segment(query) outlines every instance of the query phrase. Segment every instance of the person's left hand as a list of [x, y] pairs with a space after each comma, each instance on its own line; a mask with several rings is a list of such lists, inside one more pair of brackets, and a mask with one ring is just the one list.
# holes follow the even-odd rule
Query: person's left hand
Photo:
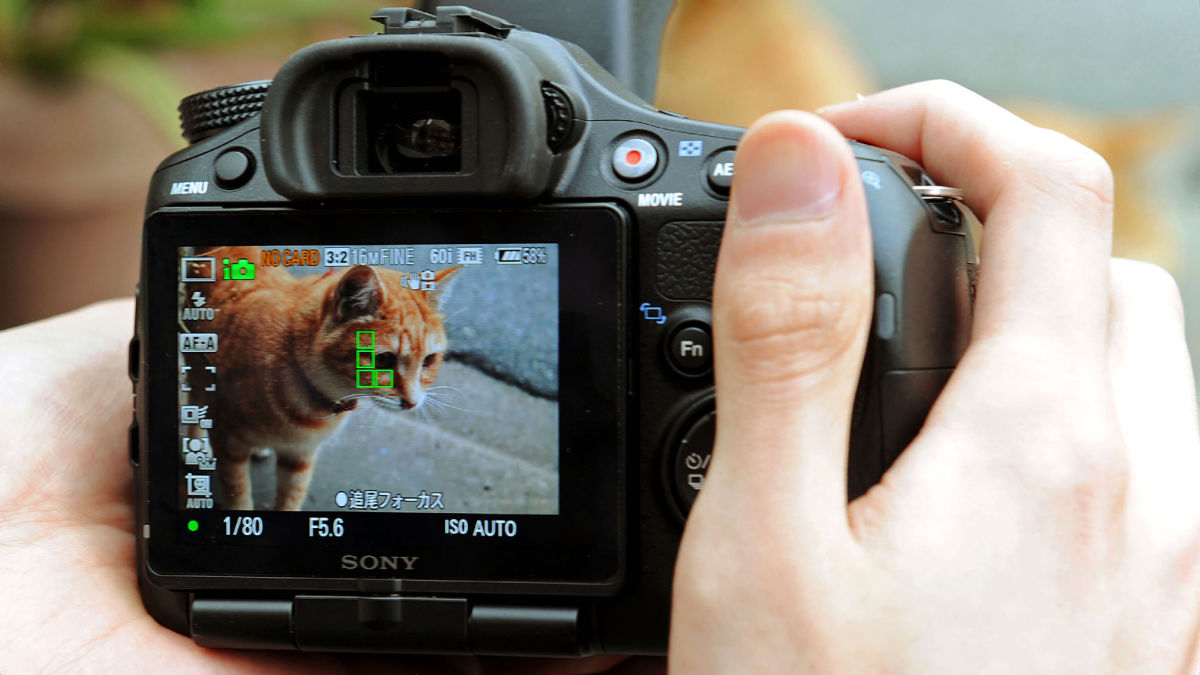
[[249, 672], [325, 673], [342, 671], [588, 673], [615, 668], [614, 673], [662, 672], [663, 660], [601, 656], [584, 659], [488, 659], [469, 657], [389, 657], [206, 649], [157, 623], [143, 608], [136, 584], [132, 474], [127, 454], [127, 431], [131, 420], [132, 398], [126, 371], [127, 346], [133, 323], [132, 300], [100, 303], [63, 316], [0, 333], [0, 445], [0, 672], [92, 671]]

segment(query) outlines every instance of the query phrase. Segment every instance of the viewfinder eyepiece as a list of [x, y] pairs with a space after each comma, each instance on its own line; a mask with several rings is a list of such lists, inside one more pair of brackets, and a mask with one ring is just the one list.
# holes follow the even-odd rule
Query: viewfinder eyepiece
[[360, 105], [366, 110], [367, 132], [371, 149], [368, 168], [371, 173], [410, 173], [455, 172], [462, 170], [462, 106], [460, 93], [453, 89], [434, 92], [401, 92], [393, 93], [361, 92]]

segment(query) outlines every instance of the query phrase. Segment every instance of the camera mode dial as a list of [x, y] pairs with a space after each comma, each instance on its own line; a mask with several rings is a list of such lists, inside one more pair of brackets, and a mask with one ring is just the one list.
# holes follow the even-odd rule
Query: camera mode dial
[[261, 80], [211, 89], [185, 97], [178, 106], [183, 136], [190, 143], [194, 143], [259, 113], [272, 80]]

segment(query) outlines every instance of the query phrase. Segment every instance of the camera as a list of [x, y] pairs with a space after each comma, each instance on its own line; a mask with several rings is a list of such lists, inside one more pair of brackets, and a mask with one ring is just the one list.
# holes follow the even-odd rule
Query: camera
[[[578, 656], [597, 652], [662, 653], [666, 649], [672, 569], [687, 513], [705, 478], [717, 422], [712, 375], [711, 288], [741, 129], [693, 120], [640, 101], [577, 47], [465, 7], [442, 7], [435, 16], [408, 9], [379, 9], [382, 33], [314, 44], [291, 56], [274, 79], [198, 93], [180, 104], [188, 147], [163, 160], [152, 178], [146, 212], [135, 334], [129, 350], [136, 409], [129, 436], [135, 479], [139, 584], [146, 609], [162, 624], [208, 647], [345, 651]], [[915, 433], [967, 345], [976, 257], [955, 190], [936, 185], [914, 161], [850, 140], [868, 201], [876, 260], [874, 320], [855, 405], [847, 489], [853, 498], [875, 483]]]

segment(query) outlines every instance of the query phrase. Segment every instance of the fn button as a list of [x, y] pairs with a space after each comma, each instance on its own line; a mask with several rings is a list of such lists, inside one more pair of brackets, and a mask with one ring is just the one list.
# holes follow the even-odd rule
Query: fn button
[[667, 354], [669, 362], [680, 373], [687, 376], [699, 376], [709, 373], [712, 365], [712, 344], [711, 335], [707, 325], [691, 323], [685, 325], [674, 332], [669, 339], [667, 345]]

